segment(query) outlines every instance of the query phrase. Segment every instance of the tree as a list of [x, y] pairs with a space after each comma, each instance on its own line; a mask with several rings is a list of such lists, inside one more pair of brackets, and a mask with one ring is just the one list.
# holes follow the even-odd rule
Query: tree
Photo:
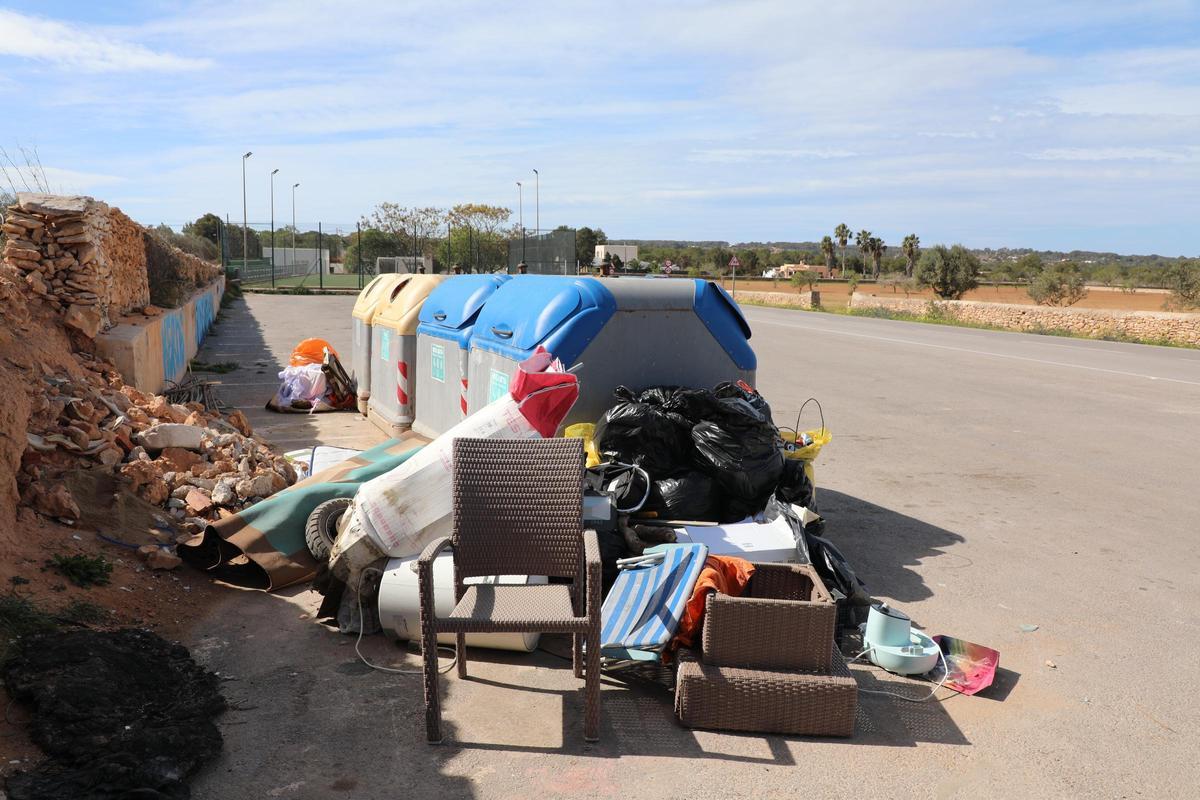
[[867, 261], [870, 257], [870, 241], [873, 234], [868, 230], [862, 228], [855, 236], [855, 244], [862, 258], [864, 269], [864, 275]]
[[901, 249], [906, 261], [906, 268], [905, 273], [907, 277], [912, 277], [916, 260], [920, 252], [919, 248], [920, 242], [919, 237], [914, 233], [905, 236], [902, 242]]
[[867, 252], [869, 253], [873, 267], [873, 278], [878, 278], [880, 271], [881, 260], [886, 248], [883, 241], [880, 237], [870, 236], [867, 242]]
[[579, 265], [588, 266], [594, 264], [596, 247], [607, 243], [608, 238], [601, 228], [593, 229], [585, 226], [577, 229], [576, 234], [576, 258]]
[[350, 236], [351, 243], [345, 252], [343, 264], [348, 272], [358, 272], [360, 257], [364, 271], [373, 272], [378, 257], [395, 257], [402, 253], [406, 248], [398, 235], [372, 228], [364, 228], [360, 234], [356, 233]]
[[1040, 305], [1061, 306], [1071, 306], [1088, 295], [1083, 277], [1076, 265], [1068, 262], [1043, 271], [1033, 279], [1027, 289], [1029, 296]]
[[834, 235], [841, 251], [841, 271], [843, 276], [845, 275], [846, 265], [846, 249], [851, 233], [849, 227], [844, 223], [840, 223], [835, 227]]
[[1117, 265], [1103, 265], [1093, 271], [1091, 278], [1106, 287], [1110, 288], [1122, 280], [1123, 276], [1122, 270]]
[[938, 245], [923, 252], [919, 259], [915, 269], [915, 279], [918, 286], [932, 288], [936, 295], [944, 299], [959, 299], [968, 291], [977, 287], [980, 265], [977, 258], [961, 245], [955, 245], [949, 249], [942, 245]]
[[363, 220], [363, 228], [374, 228], [398, 237], [405, 247], [406, 255], [421, 257], [432, 255], [433, 246], [431, 240], [438, 236], [444, 228], [447, 217], [445, 210], [434, 207], [403, 207], [393, 203], [384, 202], [378, 205], [368, 218]]
[[1046, 268], [1040, 256], [1035, 253], [1028, 253], [1017, 260], [1011, 272], [1012, 277], [1018, 281], [1030, 282], [1040, 274]]
[[615, 253], [611, 254], [611, 259], [607, 259], [611, 264], [613, 271], [617, 271], [621, 270], [623, 266], [623, 262], [619, 255]]
[[1180, 260], [1167, 267], [1165, 271], [1166, 283], [1171, 292], [1168, 304], [1173, 307], [1180, 308], [1193, 308], [1200, 307], [1200, 263], [1193, 261], [1184, 261]]
[[832, 238], [826, 234], [823, 238], [820, 244], [821, 251], [824, 258], [824, 262], [827, 267], [832, 267], [832, 262], [834, 250], [834, 246]]
[[194, 221], [184, 225], [183, 234], [195, 236], [212, 241], [215, 245], [220, 245], [220, 231], [222, 224], [220, 217], [210, 212], [203, 215]]

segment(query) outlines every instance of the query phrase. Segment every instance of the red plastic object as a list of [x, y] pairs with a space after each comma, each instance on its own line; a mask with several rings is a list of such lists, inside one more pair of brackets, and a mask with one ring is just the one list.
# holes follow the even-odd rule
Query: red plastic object
[[316, 364], [322, 364], [324, 359], [324, 350], [328, 349], [334, 356], [338, 357], [336, 350], [325, 340], [318, 338], [310, 338], [302, 341], [293, 349], [288, 365], [295, 367]]

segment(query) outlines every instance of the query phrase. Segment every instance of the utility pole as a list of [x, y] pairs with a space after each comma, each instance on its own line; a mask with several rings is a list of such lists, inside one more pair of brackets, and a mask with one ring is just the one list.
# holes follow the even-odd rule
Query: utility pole
[[248, 250], [247, 251], [248, 237], [248, 222], [246, 196], [246, 162], [248, 158], [252, 156], [252, 152], [247, 151], [242, 158], [243, 210], [243, 259], [242, 276], [243, 280], [246, 278]]
[[274, 230], [274, 182], [275, 176], [279, 171], [278, 167], [271, 172], [270, 180], [271, 214], [271, 233], [270, 237], [272, 254], [271, 263], [272, 289], [275, 285], [275, 261], [276, 253], [275, 249]]
[[291, 263], [293, 271], [295, 270], [296, 258], [296, 222], [295, 199], [295, 189], [299, 187], [301, 183], [295, 183], [292, 188], [292, 261]]
[[532, 169], [535, 176], [535, 236], [540, 235], [540, 176], [537, 169]]

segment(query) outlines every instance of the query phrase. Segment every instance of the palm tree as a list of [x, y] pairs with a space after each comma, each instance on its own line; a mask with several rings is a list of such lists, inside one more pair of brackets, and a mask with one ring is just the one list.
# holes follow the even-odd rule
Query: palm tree
[[820, 244], [820, 248], [825, 260], [826, 267], [831, 267], [834, 250], [834, 244], [832, 238], [826, 234], [823, 238]]
[[904, 237], [901, 247], [902, 252], [906, 259], [906, 277], [912, 277], [916, 258], [919, 252], [920, 239], [915, 233]]
[[840, 223], [835, 227], [834, 235], [841, 251], [841, 271], [843, 278], [845, 274], [845, 250], [851, 234], [849, 227], [844, 223]]
[[869, 246], [872, 233], [865, 229], [861, 229], [855, 236], [855, 243], [863, 260], [863, 273], [866, 274], [867, 264], [867, 258], [869, 254]]
[[871, 236], [868, 240], [868, 249], [871, 256], [873, 267], [873, 278], [878, 279], [881, 259], [886, 249], [886, 246], [882, 239], [878, 237]]

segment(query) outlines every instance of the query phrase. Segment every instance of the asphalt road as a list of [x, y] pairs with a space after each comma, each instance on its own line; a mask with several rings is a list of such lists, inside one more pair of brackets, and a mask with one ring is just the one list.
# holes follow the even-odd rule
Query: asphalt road
[[[503, 797], [1115, 797], [1189, 795], [1200, 782], [1197, 698], [1189, 680], [1200, 656], [1197, 455], [1200, 448], [1200, 352], [758, 308], [747, 310], [759, 359], [759, 384], [781, 425], [791, 425], [804, 398], [819, 397], [834, 438], [817, 462], [818, 497], [829, 531], [875, 594], [908, 611], [927, 632], [953, 634], [1000, 650], [1002, 674], [993, 692], [972, 698], [941, 692], [939, 702], [916, 704], [863, 693], [856, 737], [847, 741], [692, 732], [677, 727], [663, 694], [609, 682], [603, 694], [603, 742], [590, 748], [581, 742], [579, 686], [563, 663], [548, 655], [514, 658], [481, 652], [468, 682], [444, 676], [447, 744], [433, 749], [423, 743], [420, 678], [371, 673], [357, 663], [351, 642], [305, 620], [313, 598], [235, 592], [195, 628], [191, 643], [203, 661], [235, 678], [228, 691], [249, 708], [226, 715], [226, 755], [197, 778], [195, 797]], [[377, 660], [419, 668], [417, 660], [374, 636], [362, 649]], [[860, 685], [923, 695], [924, 688], [857, 669]], [[246, 316], [266, 329], [279, 307], [252, 297]], [[301, 317], [333, 298], [287, 297]], [[801, 425], [818, 426], [810, 407]]]

